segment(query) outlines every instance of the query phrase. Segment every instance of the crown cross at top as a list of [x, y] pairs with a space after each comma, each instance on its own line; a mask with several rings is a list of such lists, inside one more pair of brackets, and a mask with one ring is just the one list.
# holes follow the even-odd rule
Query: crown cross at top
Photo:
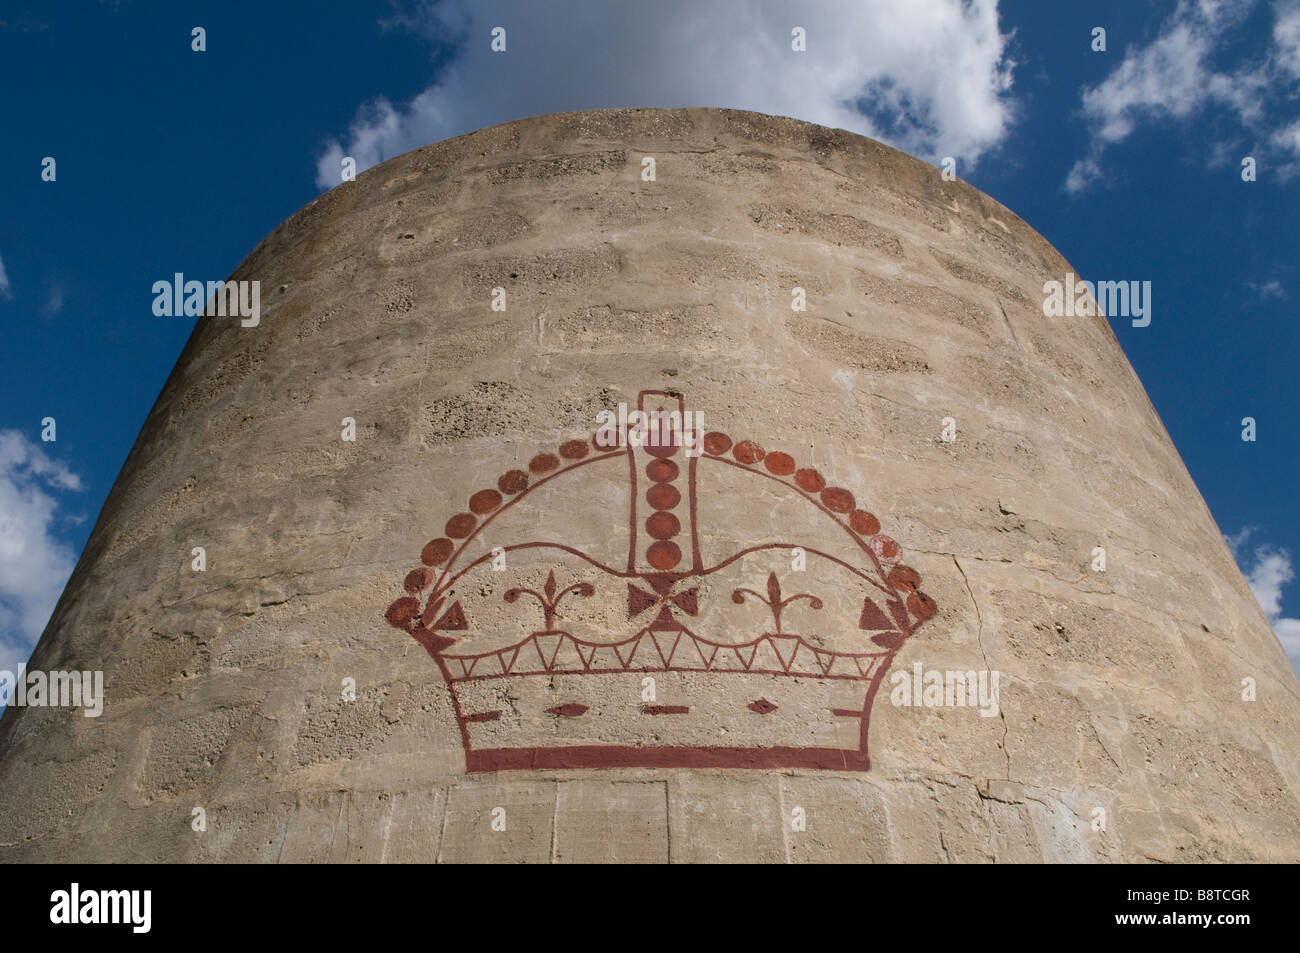
[[[659, 574], [687, 574], [701, 570], [699, 547], [696, 533], [694, 489], [698, 454], [689, 454], [686, 449], [699, 447], [703, 436], [690, 428], [683, 396], [669, 392], [643, 391], [638, 395], [638, 410], [649, 423], [639, 444], [629, 439], [629, 449], [632, 457], [631, 534], [628, 571], [649, 577]], [[666, 585], [651, 583], [659, 593], [666, 594]]]
[[695, 427], [682, 395], [666, 391], [640, 391], [637, 406], [643, 426], [641, 441], [628, 440], [632, 463], [632, 481], [628, 570], [646, 585], [628, 584], [628, 615], [630, 619], [657, 605], [660, 611], [649, 628], [662, 631], [680, 628], [671, 611], [672, 606], [693, 617], [698, 611], [698, 588], [674, 591], [680, 579], [702, 570], [695, 518], [695, 470], [703, 434]]

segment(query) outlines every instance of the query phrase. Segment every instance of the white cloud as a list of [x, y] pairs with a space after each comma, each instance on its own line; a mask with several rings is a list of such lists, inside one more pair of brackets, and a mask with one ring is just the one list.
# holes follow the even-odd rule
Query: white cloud
[[1295, 579], [1295, 572], [1289, 551], [1268, 546], [1258, 546], [1253, 550], [1249, 569], [1242, 559], [1242, 548], [1254, 531], [1254, 527], [1247, 527], [1231, 538], [1225, 534], [1224, 538], [1242, 570], [1252, 591], [1278, 637], [1295, 672], [1300, 676], [1300, 619], [1284, 617], [1282, 613], [1282, 588]]
[[1273, 621], [1273, 628], [1281, 642], [1294, 671], [1300, 676], [1300, 619], [1282, 618]]
[[1270, 140], [1272, 144], [1300, 156], [1300, 119], [1275, 131]]
[[1233, 536], [1224, 535], [1224, 539], [1234, 557], [1237, 558], [1241, 548], [1249, 538], [1255, 531], [1257, 527], [1247, 526], [1242, 529], [1237, 535]]
[[[1265, 116], [1265, 104], [1290, 109], [1300, 66], [1300, 0], [1284, 0], [1273, 5], [1274, 31], [1256, 61], [1244, 60], [1225, 70], [1216, 67], [1236, 28], [1252, 12], [1257, 0], [1182, 0], [1149, 44], [1128, 49], [1118, 66], [1100, 83], [1082, 91], [1082, 113], [1093, 135], [1089, 151], [1070, 171], [1064, 188], [1076, 194], [1102, 178], [1101, 159], [1107, 148], [1124, 140], [1144, 123], [1191, 121], [1214, 105], [1229, 111], [1241, 126], [1262, 138], [1263, 147], [1300, 149], [1300, 138], [1283, 130], [1269, 131], [1276, 123]], [[1222, 148], [1214, 147], [1206, 161], [1211, 168], [1223, 164]]]
[[1262, 299], [1276, 298], [1285, 301], [1287, 297], [1285, 290], [1280, 281], [1274, 279], [1260, 283], [1252, 281], [1247, 281], [1247, 286]]
[[0, 434], [0, 475], [6, 475], [23, 469], [58, 489], [79, 491], [83, 488], [79, 476], [75, 474], [61, 461], [51, 459], [40, 446], [29, 441], [19, 430], [2, 430]]
[[13, 670], [18, 663], [26, 660], [40, 635], [76, 562], [72, 547], [58, 540], [53, 532], [60, 502], [48, 491], [80, 491], [82, 480], [63, 463], [48, 457], [43, 449], [15, 430], [0, 430], [0, 669]]
[[64, 302], [64, 298], [62, 289], [58, 287], [54, 287], [50, 291], [42, 310], [44, 314], [52, 316], [58, 314], [62, 309]]
[[1294, 76], [1300, 77], [1300, 0], [1288, 0], [1277, 5], [1273, 37], [1275, 54], [1280, 66]]
[[1068, 173], [1065, 185], [1066, 190], [1073, 194], [1084, 190], [1103, 175], [1100, 163], [1094, 158], [1087, 158], [1076, 162]]
[[1282, 550], [1275, 550], [1269, 547], [1257, 547], [1253, 553], [1254, 564], [1247, 574], [1247, 580], [1257, 600], [1267, 616], [1273, 620], [1281, 615], [1281, 592], [1284, 585], [1293, 580], [1295, 576], [1289, 552]]
[[12, 297], [11, 287], [10, 282], [4, 267], [3, 259], [0, 257], [0, 298], [8, 299]]
[[[1013, 120], [1012, 63], [1005, 53], [1009, 38], [998, 31], [997, 0], [861, 0], [853, 4], [815, 0], [787, 10], [755, 0], [722, 0], [708, 4], [679, 0], [642, 4], [610, 3], [606, 0], [571, 0], [560, 24], [552, 6], [515, 0], [467, 4], [462, 0], [438, 0], [393, 22], [424, 34], [442, 53], [454, 53], [431, 85], [404, 105], [379, 97], [360, 107], [343, 142], [331, 142], [318, 160], [317, 184], [324, 189], [339, 184], [341, 157], [354, 156], [360, 170], [418, 146], [508, 120], [559, 111], [625, 106], [711, 106], [751, 109], [861, 132], [931, 160], [952, 154], [967, 168], [1002, 140]], [[490, 30], [499, 24], [507, 29], [507, 52], [490, 50]], [[807, 52], [791, 51], [792, 27], [806, 28]]]

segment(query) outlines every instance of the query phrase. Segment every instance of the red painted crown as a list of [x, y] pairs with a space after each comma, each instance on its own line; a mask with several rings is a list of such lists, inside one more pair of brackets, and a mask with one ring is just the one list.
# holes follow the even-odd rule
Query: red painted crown
[[[915, 570], [900, 563], [899, 547], [847, 489], [829, 485], [817, 470], [798, 466], [790, 455], [720, 433], [658, 423], [649, 430], [673, 439], [639, 441], [635, 425], [564, 443], [475, 493], [421, 553], [422, 565], [405, 576], [406, 595], [389, 605], [386, 620], [414, 637], [436, 661], [449, 687], [470, 771], [586, 767], [802, 767], [866, 770], [870, 704], [897, 650], [936, 609]], [[687, 422], [683, 398], [671, 392], [643, 391], [637, 410]]]

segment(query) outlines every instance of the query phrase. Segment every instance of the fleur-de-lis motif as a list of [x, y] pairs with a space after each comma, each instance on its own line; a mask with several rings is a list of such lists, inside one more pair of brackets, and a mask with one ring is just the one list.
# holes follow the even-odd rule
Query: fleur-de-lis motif
[[557, 593], [557, 588], [553, 570], [551, 571], [541, 594], [530, 588], [517, 587], [509, 589], [502, 598], [508, 603], [514, 603], [522, 594], [528, 594], [537, 599], [543, 610], [545, 630], [550, 631], [554, 629], [554, 623], [559, 604], [569, 593], [575, 593], [584, 598], [588, 598], [594, 595], [594, 586], [586, 582], [574, 584]]
[[770, 572], [767, 582], [767, 599], [752, 589], [736, 588], [730, 597], [735, 604], [743, 604], [746, 595], [751, 595], [768, 606], [774, 617], [775, 633], [782, 634], [781, 621], [781, 613], [786, 606], [799, 599], [808, 599], [812, 608], [816, 610], [822, 609], [823, 603], [818, 597], [805, 593], [801, 593], [782, 600], [780, 584], [774, 572]]

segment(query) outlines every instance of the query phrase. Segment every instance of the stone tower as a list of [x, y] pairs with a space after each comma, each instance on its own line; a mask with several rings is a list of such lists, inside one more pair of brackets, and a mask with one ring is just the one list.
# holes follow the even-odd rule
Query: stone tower
[[36, 670], [103, 670], [106, 696], [102, 718], [68, 709], [11, 706], [0, 725], [0, 858], [8, 860], [1077, 861], [1300, 860], [1300, 685], [1105, 319], [1044, 317], [1042, 286], [1072, 269], [1039, 235], [997, 202], [926, 164], [858, 135], [745, 112], [691, 108], [559, 114], [496, 126], [400, 156], [323, 195], [272, 232], [232, 277], [261, 283], [261, 323], [202, 317], [148, 418], [30, 664]]

